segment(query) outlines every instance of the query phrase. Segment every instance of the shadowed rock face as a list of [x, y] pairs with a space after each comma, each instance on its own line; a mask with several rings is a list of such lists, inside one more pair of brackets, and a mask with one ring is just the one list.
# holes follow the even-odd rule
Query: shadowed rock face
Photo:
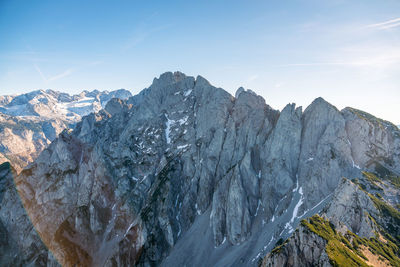
[[0, 165], [0, 266], [52, 266], [58, 265], [42, 242], [32, 225], [24, 209], [14, 184], [14, 178], [15, 172], [8, 162]]
[[222, 89], [214, 87], [202, 77], [193, 78], [177, 72], [163, 74], [148, 88], [127, 100], [112, 100], [102, 111], [84, 117], [73, 132], [64, 131], [17, 179], [17, 185], [33, 224], [60, 263], [66, 266], [83, 265], [123, 266], [136, 264], [146, 266], [163, 264], [167, 266], [190, 265], [251, 265], [270, 250], [278, 239], [290, 235], [302, 217], [312, 215], [330, 200], [342, 177], [361, 177], [361, 170], [386, 170], [392, 173], [400, 173], [400, 144], [399, 131], [395, 126], [352, 109], [338, 110], [321, 98], [316, 99], [304, 112], [290, 103], [280, 112], [269, 107], [262, 98], [249, 90], [239, 89], [235, 98]]

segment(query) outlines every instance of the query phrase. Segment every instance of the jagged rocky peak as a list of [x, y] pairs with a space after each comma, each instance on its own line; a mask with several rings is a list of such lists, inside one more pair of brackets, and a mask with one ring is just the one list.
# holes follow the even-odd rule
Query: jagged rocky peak
[[193, 77], [189, 77], [184, 74], [180, 72], [166, 72], [162, 74], [161, 74], [159, 78], [154, 78], [152, 85], [148, 88], [152, 91], [156, 91], [161, 89], [167, 93], [175, 93], [176, 89], [181, 85], [178, 84], [182, 84], [186, 83], [193, 84], [189, 87], [193, 87], [194, 83], [194, 79]]
[[[21, 196], [34, 225], [46, 244], [63, 265], [77, 264], [115, 266], [135, 265], [143, 266], [162, 265], [166, 266], [201, 265], [225, 266], [252, 265], [268, 253], [278, 240], [287, 238], [293, 233], [301, 220], [320, 211], [330, 202], [335, 203], [327, 208], [327, 213], [333, 213], [349, 230], [369, 234], [374, 227], [368, 228], [366, 217], [351, 209], [360, 207], [372, 214], [377, 214], [365, 199], [365, 193], [350, 183], [341, 183], [342, 177], [359, 178], [361, 183], [367, 180], [362, 171], [375, 172], [377, 168], [399, 175], [399, 151], [393, 148], [372, 154], [359, 148], [365, 143], [373, 147], [388, 147], [400, 141], [394, 132], [389, 139], [372, 138], [367, 132], [377, 126], [368, 122], [365, 126], [368, 131], [357, 134], [356, 129], [364, 118], [347, 115], [319, 97], [305, 111], [291, 103], [281, 111], [275, 110], [266, 104], [263, 98], [248, 90], [239, 90], [235, 97], [222, 89], [213, 86], [200, 75], [196, 78], [177, 72], [167, 72], [154, 80], [152, 85], [126, 100], [112, 99], [103, 110], [83, 117], [72, 132], [63, 132], [18, 178]], [[389, 200], [396, 204], [395, 188], [388, 185], [391, 178], [386, 178]], [[345, 221], [343, 213], [353, 214], [354, 218]], [[298, 239], [300, 243], [307, 237], [305, 231]], [[382, 127], [380, 136], [384, 136], [389, 130]], [[318, 239], [321, 250], [326, 242]], [[385, 220], [386, 225], [393, 224], [391, 220]], [[335, 205], [342, 205], [340, 209], [335, 210]], [[357, 153], [366, 153], [361, 158]]]
[[160, 75], [161, 76], [157, 79], [156, 77], [155, 80], [154, 79], [153, 84], [159, 82], [164, 85], [176, 83], [181, 81], [187, 78], [187, 77], [184, 73], [177, 71], [175, 72], [166, 72]]
[[241, 93], [246, 91], [245, 90], [243, 87], [239, 87], [236, 92], [235, 94], [235, 98], [238, 98]]
[[105, 111], [106, 111], [112, 115], [114, 115], [121, 112], [125, 107], [129, 109], [130, 107], [131, 109], [132, 105], [128, 105], [125, 100], [123, 100], [118, 98], [114, 98], [109, 101], [108, 102], [105, 107]]

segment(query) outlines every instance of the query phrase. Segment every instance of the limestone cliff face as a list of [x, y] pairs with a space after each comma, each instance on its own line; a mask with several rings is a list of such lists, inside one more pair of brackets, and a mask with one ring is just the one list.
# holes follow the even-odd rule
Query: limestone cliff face
[[347, 229], [362, 237], [366, 237], [370, 238], [375, 236], [375, 232], [377, 232], [378, 228], [371, 218], [379, 218], [379, 212], [370, 198], [363, 190], [349, 180], [344, 178], [336, 190], [332, 200], [327, 206], [324, 211], [324, 213], [329, 220], [335, 225], [337, 230], [346, 233]]
[[51, 266], [57, 263], [47, 249], [36, 232], [27, 215], [23, 207], [17, 191], [14, 184], [14, 180], [15, 172], [8, 162], [0, 165], [0, 266]]
[[[193, 78], [178, 72], [163, 74], [148, 88], [127, 100], [112, 99], [102, 111], [83, 117], [74, 130], [61, 133], [15, 181], [32, 222], [46, 244], [62, 265], [122, 266], [138, 264], [142, 266], [163, 265], [167, 266], [188, 265], [252, 265], [271, 250], [277, 240], [291, 235], [301, 219], [317, 212], [336, 195], [339, 200], [349, 197], [353, 201], [354, 190], [346, 190], [343, 197], [333, 193], [343, 177], [362, 177], [362, 170], [400, 174], [399, 147], [399, 131], [397, 127], [352, 109], [338, 110], [320, 97], [304, 110], [290, 103], [280, 112], [269, 107], [262, 98], [249, 90], [240, 89], [234, 97], [222, 89], [214, 87], [202, 77]], [[338, 215], [337, 219], [356, 231], [367, 234], [371, 231], [364, 223], [361, 215], [347, 221]], [[309, 238], [299, 232], [293, 242], [320, 243], [313, 237]], [[304, 249], [297, 252], [306, 257], [304, 263], [311, 261]], [[325, 257], [321, 251], [314, 259], [325, 262]], [[337, 210], [347, 212], [354, 207], [350, 205]], [[362, 199], [362, 205], [371, 206]], [[399, 201], [395, 195], [391, 201]], [[364, 130], [358, 133], [361, 124]], [[331, 213], [336, 213], [332, 206]]]

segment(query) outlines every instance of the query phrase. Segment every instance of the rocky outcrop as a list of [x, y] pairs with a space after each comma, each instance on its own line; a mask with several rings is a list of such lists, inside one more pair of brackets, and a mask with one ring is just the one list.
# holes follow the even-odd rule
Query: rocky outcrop
[[346, 120], [346, 130], [348, 137], [348, 141], [351, 145], [351, 153], [353, 160], [355, 166], [362, 169], [367, 169], [375, 171], [380, 175], [384, 176], [392, 173], [399, 174], [400, 170], [400, 133], [398, 128], [391, 123], [377, 118], [365, 112], [351, 108], [345, 108], [342, 112]]
[[372, 218], [379, 218], [379, 213], [370, 197], [357, 185], [347, 179], [343, 179], [339, 186], [337, 188], [331, 202], [327, 206], [323, 212], [335, 226], [337, 230], [342, 232], [344, 234], [349, 230], [361, 237], [365, 237], [369, 238], [374, 237], [376, 232], [378, 232], [378, 228]]
[[[354, 183], [347, 179], [343, 178], [330, 201], [321, 213], [322, 217], [315, 215], [309, 219], [303, 220], [298, 228], [283, 244], [278, 246], [265, 256], [260, 266], [368, 266], [373, 262], [379, 266], [397, 266], [400, 262], [400, 250], [396, 235], [391, 235], [391, 229], [387, 227], [387, 215], [383, 214], [376, 202], [376, 198], [362, 189], [359, 184]], [[400, 213], [390, 206], [393, 212], [391, 216], [398, 217]]]
[[312, 232], [306, 227], [301, 225], [289, 239], [283, 244], [277, 247], [263, 259], [260, 265], [264, 267], [281, 266], [324, 266], [322, 267], [332, 266], [329, 260], [329, 258], [326, 252], [326, 247], [327, 241], [323, 239], [323, 238]]
[[[102, 111], [83, 117], [73, 131], [64, 131], [17, 179], [17, 185], [30, 218], [45, 243], [62, 265], [149, 266], [163, 264], [167, 266], [186, 265], [252, 265], [256, 259], [265, 255], [278, 239], [287, 237], [292, 233], [301, 219], [318, 211], [330, 200], [342, 177], [362, 177], [361, 170], [375, 171], [383, 167], [392, 173], [399, 173], [398, 150], [390, 148], [399, 143], [399, 129], [377, 127], [373, 117], [349, 116], [347, 109], [341, 112], [321, 98], [316, 99], [303, 113], [302, 108], [290, 103], [280, 112], [267, 105], [263, 99], [250, 90], [239, 89], [234, 97], [220, 88], [216, 88], [200, 76], [196, 78], [168, 72], [155, 79], [150, 87], [126, 100], [111, 100]], [[338, 208], [329, 207], [348, 228], [368, 234], [372, 230], [363, 224], [365, 217], [356, 212], [350, 221], [339, 216], [357, 206], [372, 212], [370, 205], [356, 189], [340, 184], [345, 196], [334, 195]], [[374, 154], [360, 149], [365, 143], [373, 147], [387, 148], [383, 154]], [[319, 242], [316, 238], [297, 234], [297, 242], [303, 241], [310, 245]], [[316, 259], [325, 263], [323, 253], [304, 257], [304, 263]], [[361, 122], [367, 120], [364, 131], [357, 136], [355, 130]], [[376, 130], [383, 138], [371, 138], [370, 131]], [[197, 252], [188, 259], [180, 251]], [[360, 151], [367, 154], [364, 158], [353, 156]], [[307, 248], [296, 252], [300, 255], [307, 254]], [[376, 164], [367, 164], [371, 158]], [[349, 199], [351, 203], [339, 201]]]

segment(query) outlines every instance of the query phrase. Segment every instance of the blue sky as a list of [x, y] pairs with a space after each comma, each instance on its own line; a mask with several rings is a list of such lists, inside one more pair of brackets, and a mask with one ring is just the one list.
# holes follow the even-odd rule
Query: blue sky
[[361, 109], [400, 125], [400, 0], [347, 0], [234, 1], [44, 1], [0, 0], [0, 94], [10, 94], [50, 88], [71, 93], [94, 89], [107, 90], [126, 88], [135, 93], [150, 85], [153, 78], [166, 71], [178, 70], [190, 75], [202, 75], [215, 85], [234, 93], [239, 86], [251, 89], [264, 97], [273, 108], [282, 109], [286, 103], [294, 102], [305, 107], [315, 98], [321, 96], [339, 108], [350, 106]]

